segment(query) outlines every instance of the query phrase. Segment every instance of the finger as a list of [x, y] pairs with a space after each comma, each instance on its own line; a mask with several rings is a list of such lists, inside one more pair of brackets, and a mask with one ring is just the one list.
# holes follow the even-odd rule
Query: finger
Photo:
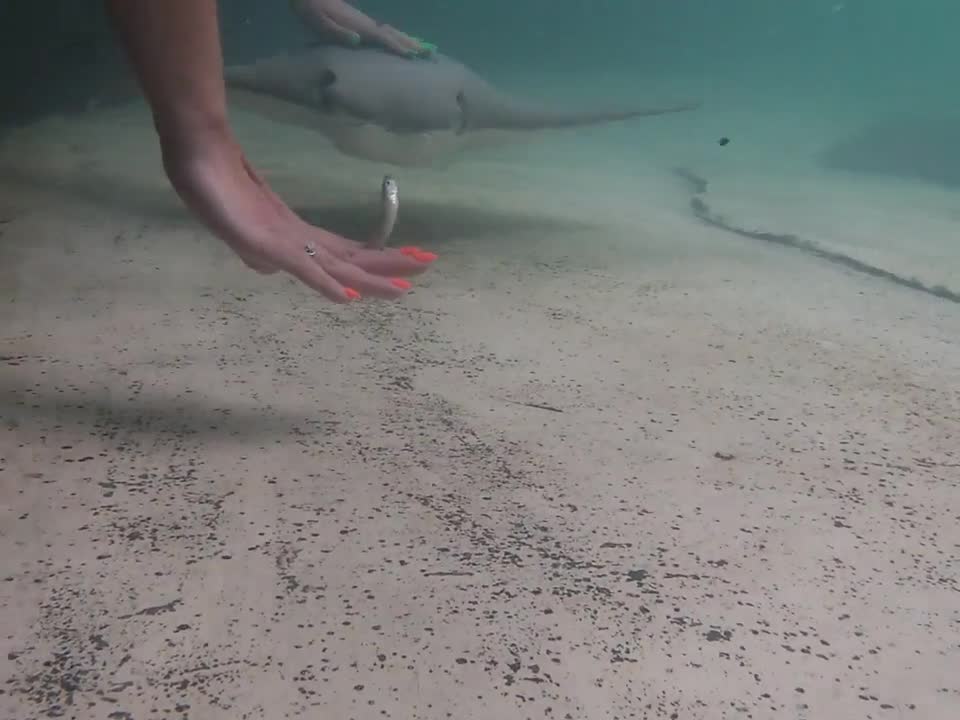
[[356, 251], [349, 255], [349, 261], [371, 274], [387, 277], [411, 277], [421, 274], [430, 268], [436, 256], [431, 253], [411, 249], [391, 249], [384, 250], [362, 249]]
[[390, 26], [383, 26], [381, 29], [385, 35], [395, 42], [407, 52], [419, 53], [424, 49], [422, 44], [414, 38], [399, 30]]
[[415, 247], [402, 248], [368, 249], [364, 244], [309, 226], [312, 231], [309, 242], [327, 249], [335, 258], [352, 263], [369, 273], [387, 277], [411, 277], [425, 272], [438, 256]]
[[[320, 263], [313, 261], [315, 260], [304, 251], [302, 255], [290, 260], [281, 268], [312, 289], [320, 293], [329, 300], [338, 303], [347, 303], [356, 298], [351, 296], [350, 288], [345, 287], [329, 274]], [[317, 249], [318, 253], [323, 252], [322, 249]]]
[[349, 15], [344, 13], [344, 8], [349, 7], [341, 0], [301, 0], [292, 3], [296, 12], [307, 25], [318, 32], [332, 34], [347, 44], [356, 44], [359, 40], [359, 35], [347, 28], [353, 24], [349, 22]]
[[341, 0], [327, 0], [320, 14], [325, 15], [340, 25], [360, 34], [373, 35], [378, 25], [372, 18], [353, 6]]
[[333, 17], [326, 13], [321, 13], [317, 18], [325, 30], [339, 38], [344, 43], [348, 45], [357, 45], [360, 40], [359, 34], [338, 23]]
[[318, 261], [321, 256], [319, 252], [313, 259], [323, 266], [324, 271], [342, 285], [356, 290], [365, 296], [391, 300], [398, 298], [405, 294], [411, 287], [410, 283], [400, 278], [389, 278], [371, 274], [351, 262], [340, 260], [328, 254]]
[[372, 37], [391, 50], [402, 55], [407, 55], [420, 52], [422, 48], [418, 42], [401, 32], [387, 25], [383, 25], [375, 28], [371, 33]]
[[421, 47], [418, 42], [388, 25], [379, 23], [361, 11], [347, 3], [336, 0], [331, 0], [328, 4], [323, 13], [342, 27], [350, 29], [361, 36], [375, 39], [395, 52], [404, 55], [420, 51]]
[[336, 258], [323, 247], [317, 247], [313, 256], [304, 252], [302, 257], [292, 261], [287, 271], [302, 282], [334, 302], [346, 302], [365, 296], [391, 300], [399, 298], [411, 288], [410, 284], [401, 278], [379, 277], [366, 272], [352, 263]]

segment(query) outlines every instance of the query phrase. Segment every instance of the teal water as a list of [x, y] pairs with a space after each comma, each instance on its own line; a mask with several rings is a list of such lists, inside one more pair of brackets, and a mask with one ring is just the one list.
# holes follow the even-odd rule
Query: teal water
[[[640, 72], [686, 72], [714, 84], [778, 96], [787, 93], [867, 102], [896, 98], [903, 106], [957, 104], [952, 74], [958, 56], [953, 33], [960, 11], [946, 0], [921, 0], [910, 4], [896, 0], [812, 0], [808, 2], [747, 0], [684, 0], [564, 2], [530, 0], [519, 7], [509, 1], [454, 3], [425, 0], [403, 3], [370, 0], [359, 5], [376, 17], [433, 41], [459, 58], [482, 69], [531, 65], [554, 72], [587, 67], [597, 71], [623, 69]], [[34, 80], [62, 81], [55, 89], [66, 94], [65, 70], [73, 76], [112, 57], [112, 39], [98, 2], [51, 2], [40, 4], [22, 0], [9, 0], [0, 7], [0, 27], [5, 38], [0, 53], [4, 65], [0, 80], [9, 93], [2, 109], [9, 114], [28, 85], [21, 68], [35, 66]], [[282, 3], [258, 3], [251, 0], [229, 0], [221, 3], [227, 57], [243, 58], [287, 48], [308, 36]]]

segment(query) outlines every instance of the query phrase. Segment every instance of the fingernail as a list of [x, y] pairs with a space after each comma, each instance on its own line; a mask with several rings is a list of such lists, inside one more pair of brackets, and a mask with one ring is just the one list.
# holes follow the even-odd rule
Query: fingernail
[[412, 257], [419, 253], [423, 253], [423, 249], [413, 246], [399, 247], [399, 252], [404, 255]]
[[353, 301], [361, 298], [360, 293], [355, 290], [351, 288], [345, 288], [344, 293], [349, 300]]
[[408, 290], [412, 287], [412, 283], [404, 279], [398, 278], [393, 278], [390, 282], [396, 287], [402, 290]]
[[359, 45], [361, 41], [360, 35], [355, 32], [351, 32], [348, 37], [349, 37], [349, 41], [351, 45]]
[[414, 259], [424, 263], [429, 263], [434, 261], [439, 257], [435, 253], [422, 251], [413, 255]]

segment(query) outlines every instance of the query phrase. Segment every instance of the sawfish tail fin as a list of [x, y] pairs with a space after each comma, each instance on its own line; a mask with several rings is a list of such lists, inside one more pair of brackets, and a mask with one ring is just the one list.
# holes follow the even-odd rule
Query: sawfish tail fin
[[469, 97], [459, 97], [464, 129], [487, 129], [520, 130], [555, 129], [604, 124], [644, 117], [691, 111], [700, 107], [700, 103], [695, 101], [684, 101], [665, 104], [661, 106], [588, 109], [561, 109], [523, 102], [508, 97], [484, 98], [484, 102], [471, 103]]

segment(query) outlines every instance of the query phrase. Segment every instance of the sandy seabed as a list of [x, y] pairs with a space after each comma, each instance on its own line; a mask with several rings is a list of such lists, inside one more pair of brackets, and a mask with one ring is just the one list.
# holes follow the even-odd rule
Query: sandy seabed
[[[148, 116], [141, 106], [40, 123], [8, 135], [0, 146], [0, 504], [0, 658], [0, 717], [13, 719], [496, 718], [913, 718], [953, 720], [960, 709], [960, 308], [793, 252], [707, 228], [690, 216], [687, 191], [669, 169], [693, 163], [715, 183], [717, 203], [760, 223], [807, 224], [817, 238], [943, 283], [957, 275], [960, 253], [931, 231], [903, 246], [884, 202], [849, 210], [839, 231], [843, 205], [811, 169], [803, 199], [813, 207], [814, 188], [834, 199], [828, 213], [801, 212], [786, 187], [690, 151], [687, 129], [723, 126], [707, 119], [563, 135], [482, 155], [444, 171], [400, 171], [402, 205], [395, 243], [418, 243], [441, 254], [436, 266], [402, 302], [331, 306], [286, 278], [255, 276], [185, 214], [161, 173]], [[375, 220], [381, 167], [339, 157], [314, 136], [238, 115], [237, 126], [250, 155], [284, 197], [319, 224], [356, 235]], [[735, 190], [747, 181], [768, 194], [750, 207]], [[929, 229], [936, 194], [919, 216]]]

